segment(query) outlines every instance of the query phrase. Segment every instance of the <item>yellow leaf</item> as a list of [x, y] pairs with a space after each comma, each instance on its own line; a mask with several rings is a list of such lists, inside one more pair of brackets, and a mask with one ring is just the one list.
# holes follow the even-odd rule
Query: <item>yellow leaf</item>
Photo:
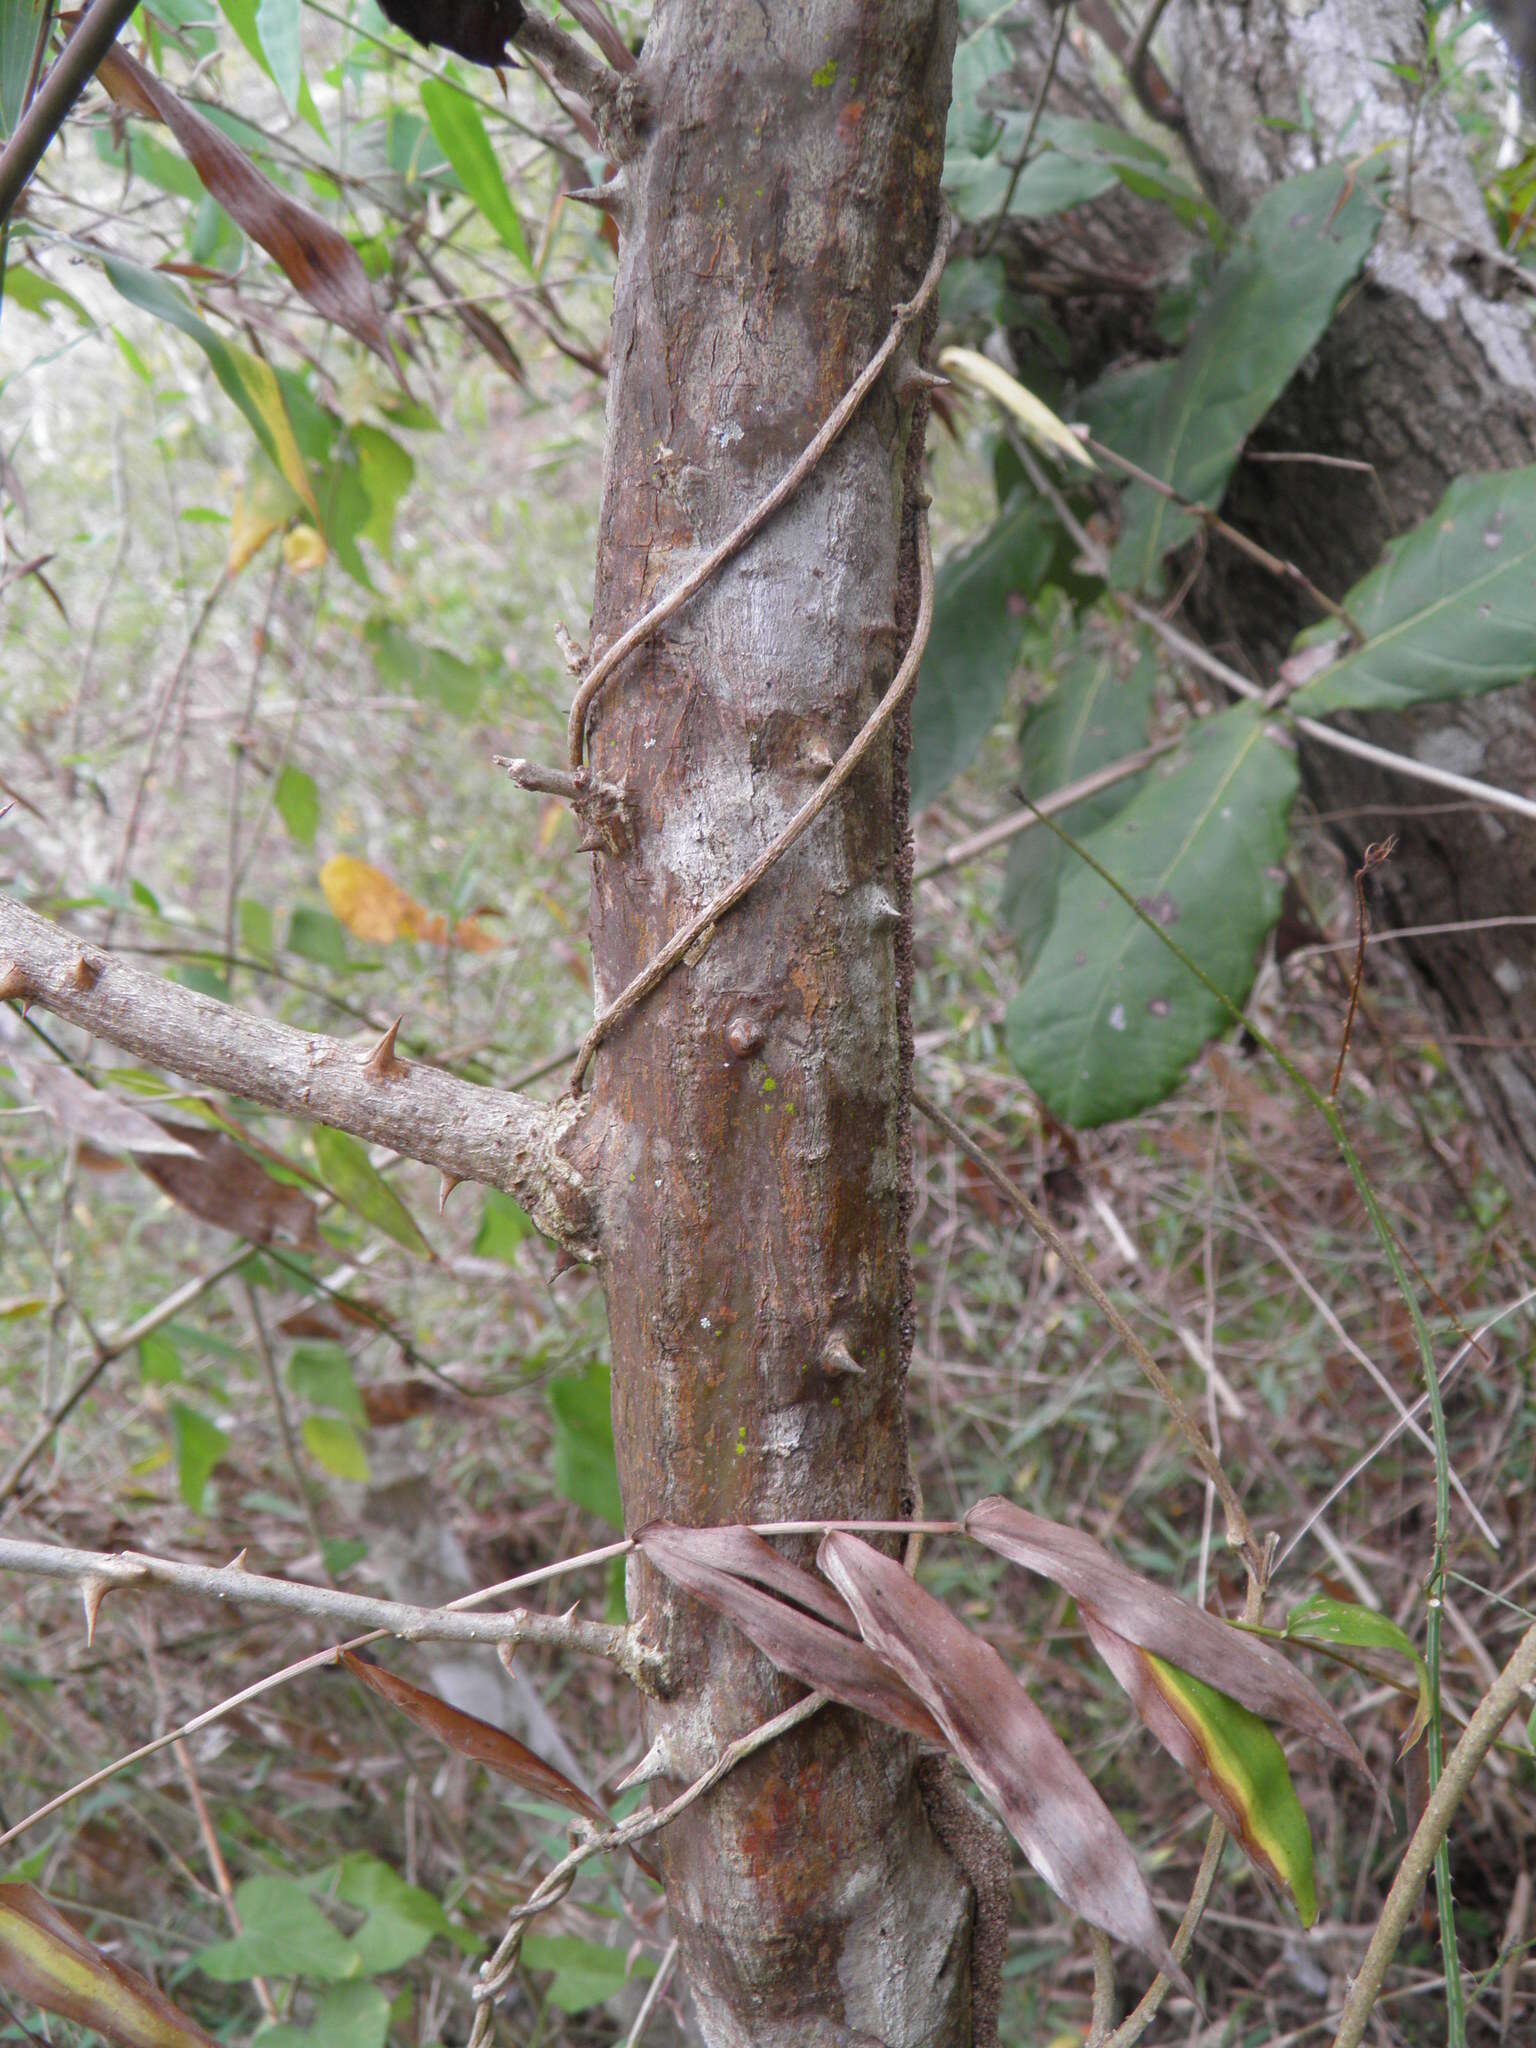
[[296, 440], [276, 374], [265, 360], [231, 347], [228, 352], [233, 365], [248, 396], [267, 428], [282, 476], [318, 520], [319, 510], [307, 469]]
[[1059, 454], [1091, 469], [1097, 467], [1077, 436], [1039, 399], [1002, 368], [975, 350], [950, 346], [939, 353], [938, 368], [957, 381], [994, 399], [1012, 413], [1028, 438], [1044, 450]]
[[460, 918], [450, 929], [445, 918], [428, 911], [382, 871], [352, 856], [338, 855], [324, 863], [318, 878], [332, 913], [356, 937], [375, 943], [409, 940], [474, 952], [494, 950], [501, 944], [476, 917]]
[[305, 522], [294, 528], [285, 538], [283, 545], [284, 562], [294, 573], [301, 573], [321, 565], [327, 558], [326, 542], [316, 528]]
[[281, 527], [282, 521], [252, 501], [243, 486], [236, 489], [231, 513], [226, 568], [230, 577], [238, 574]]

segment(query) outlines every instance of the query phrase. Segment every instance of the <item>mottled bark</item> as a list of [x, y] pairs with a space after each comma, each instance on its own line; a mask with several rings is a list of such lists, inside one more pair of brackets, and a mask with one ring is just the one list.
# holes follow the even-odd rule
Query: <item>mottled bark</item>
[[[1485, 259], [1494, 243], [1447, 94], [1420, 91], [1386, 65], [1420, 66], [1426, 54], [1420, 0], [1313, 0], [1280, 8], [1262, 0], [1180, 0], [1170, 14], [1189, 141], [1223, 208], [1238, 216], [1269, 184], [1326, 156], [1364, 154], [1386, 141], [1392, 200], [1363, 284], [1254, 442], [1257, 450], [1332, 453], [1370, 462], [1374, 476], [1298, 464], [1242, 466], [1228, 499], [1228, 515], [1243, 529], [1299, 563], [1325, 588], [1340, 593], [1375, 561], [1388, 538], [1424, 518], [1456, 475], [1536, 461], [1536, 357], [1532, 343], [1533, 299]], [[1466, 807], [1426, 814], [1425, 792], [1403, 778], [1304, 743], [1307, 788], [1349, 854], [1396, 829], [1400, 848], [1379, 881], [1387, 921], [1406, 926], [1531, 914], [1536, 873], [1536, 825]], [[1536, 1182], [1536, 1038], [1528, 1020], [1536, 982], [1536, 929], [1508, 926], [1400, 946], [1446, 1025], [1451, 1056], [1482, 1115], [1494, 1157], [1514, 1179]], [[1470, 701], [1345, 722], [1383, 745], [1527, 792], [1536, 789], [1536, 689], [1529, 684]], [[1267, 667], [1304, 617], [1285, 590], [1218, 545], [1196, 601], [1206, 626]], [[1295, 122], [1305, 93], [1318, 138], [1266, 122]]]
[[[904, 1248], [907, 888], [904, 775], [888, 740], [767, 881], [600, 1049], [592, 1079], [620, 1473], [627, 1523], [899, 1514], [911, 1504], [903, 1405], [910, 1317]], [[954, 19], [950, 0], [816, 0], [788, 9], [750, 0], [672, 0], [658, 8], [636, 78], [637, 151], [624, 167], [594, 645], [601, 652], [772, 484], [854, 378], [921, 277], [934, 243]], [[757, 538], [605, 685], [588, 727], [593, 769], [626, 790], [633, 845], [595, 856], [591, 927], [599, 1008], [784, 825], [848, 742], [895, 671], [910, 610], [912, 408], [899, 394], [915, 336], [809, 483]], [[745, 1764], [664, 1836], [665, 1878], [703, 2036], [712, 2048], [938, 2048], [971, 2040], [971, 1890], [928, 1819], [907, 1740], [838, 1709]], [[629, 1603], [670, 1663], [670, 1685], [648, 1708], [674, 1791], [793, 1694], [742, 1638], [635, 1562]]]

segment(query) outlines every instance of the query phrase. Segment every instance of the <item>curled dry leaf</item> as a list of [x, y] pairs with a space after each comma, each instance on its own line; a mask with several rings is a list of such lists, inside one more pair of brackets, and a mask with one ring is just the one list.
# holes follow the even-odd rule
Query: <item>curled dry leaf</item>
[[207, 191], [271, 257], [322, 316], [344, 329], [395, 369], [385, 321], [357, 251], [336, 229], [277, 187], [236, 145], [119, 46], [109, 52], [97, 74], [115, 102], [168, 125]]
[[525, 10], [518, 0], [445, 0], [381, 0], [382, 10], [391, 23], [424, 47], [443, 46], [474, 63], [490, 67], [503, 66], [510, 61], [507, 46], [525, 20]]
[[1141, 1648], [1190, 1673], [1259, 1714], [1321, 1742], [1365, 1772], [1363, 1757], [1340, 1720], [1315, 1688], [1271, 1645], [1216, 1617], [1126, 1567], [1086, 1533], [1032, 1514], [999, 1497], [988, 1497], [970, 1509], [963, 1522], [967, 1533], [1005, 1558], [1050, 1580], [1077, 1601], [1079, 1608]]
[[1034, 1701], [994, 1649], [910, 1578], [901, 1565], [850, 1534], [832, 1531], [819, 1546], [818, 1563], [851, 1607], [866, 1644], [894, 1669], [931, 1712], [968, 1771], [999, 1811], [1033, 1867], [1073, 1911], [1114, 1937], [1141, 1949], [1161, 1971], [1193, 1996], [1192, 1988], [1172, 1955], [1130, 1845], [1099, 1795]]
[[744, 1527], [695, 1529], [655, 1521], [636, 1533], [636, 1547], [661, 1573], [733, 1622], [780, 1671], [842, 1703], [931, 1742], [947, 1746], [946, 1735], [936, 1719], [881, 1657], [847, 1629], [852, 1618], [830, 1589], [774, 1552], [768, 1544]]
[[170, 1155], [188, 1159], [193, 1149], [181, 1133], [172, 1133], [142, 1111], [91, 1084], [64, 1064], [34, 1062], [12, 1056], [10, 1063], [16, 1083], [38, 1109], [73, 1136], [91, 1142], [95, 1147], [118, 1149], [140, 1155]]
[[1281, 1747], [1264, 1720], [1222, 1692], [1131, 1643], [1084, 1608], [1083, 1620], [1095, 1647], [1153, 1735], [1188, 1774], [1197, 1791], [1227, 1827], [1252, 1862], [1291, 1891], [1304, 1926], [1311, 1927], [1317, 1917], [1310, 1824], [1295, 1792]]
[[31, 2004], [91, 2029], [120, 2048], [215, 2048], [212, 2036], [183, 2014], [148, 1981], [95, 1948], [30, 1883], [0, 1883], [0, 1986]]
[[162, 1156], [135, 1149], [135, 1163], [173, 1202], [197, 1217], [260, 1245], [283, 1239], [303, 1247], [317, 1240], [317, 1212], [314, 1204], [297, 1188], [275, 1180], [231, 1138], [197, 1126], [175, 1126], [178, 1156]]

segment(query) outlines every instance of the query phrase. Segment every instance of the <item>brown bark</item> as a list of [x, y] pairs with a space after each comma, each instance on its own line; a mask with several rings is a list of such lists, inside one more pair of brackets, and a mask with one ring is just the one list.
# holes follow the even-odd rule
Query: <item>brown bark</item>
[[[903, 1401], [910, 1328], [906, 1254], [905, 778], [888, 739], [768, 880], [598, 1051], [592, 1095], [626, 1523], [899, 1515], [911, 1506]], [[954, 19], [950, 0], [815, 0], [788, 10], [752, 0], [674, 0], [658, 10], [634, 81], [640, 117], [623, 184], [594, 642], [600, 652], [765, 492], [851, 383], [923, 273], [934, 243]], [[909, 620], [913, 411], [897, 397], [915, 336], [810, 481], [765, 530], [606, 684], [588, 727], [593, 769], [625, 790], [634, 843], [595, 857], [591, 928], [599, 1008], [789, 819], [852, 736], [893, 674]], [[704, 2038], [714, 2048], [916, 2048], [971, 2040], [971, 1889], [928, 1819], [908, 1740], [835, 1708], [747, 1763], [663, 1838], [668, 1893]], [[635, 1562], [629, 1599], [669, 1661], [670, 1682], [648, 1710], [672, 1792], [793, 1695], [743, 1639]]]
[[[1447, 94], [1425, 93], [1386, 65], [1424, 63], [1424, 13], [1417, 0], [1321, 0], [1281, 11], [1253, 0], [1181, 0], [1172, 14], [1189, 142], [1224, 209], [1239, 215], [1272, 182], [1336, 153], [1357, 157], [1390, 140], [1393, 196], [1363, 283], [1254, 441], [1259, 451], [1320, 452], [1369, 461], [1374, 477], [1299, 464], [1242, 466], [1225, 508], [1232, 521], [1339, 594], [1374, 563], [1388, 539], [1426, 516], [1456, 475], [1536, 461], [1536, 377], [1531, 298], [1487, 260], [1494, 243]], [[1381, 923], [1413, 926], [1531, 914], [1536, 825], [1469, 807], [1437, 807], [1406, 778], [1304, 742], [1302, 756], [1308, 790], [1350, 857], [1395, 830], [1399, 849], [1380, 875]], [[1536, 978], [1536, 929], [1508, 926], [1398, 945], [1446, 1026], [1450, 1056], [1476, 1106], [1495, 1161], [1516, 1181], [1536, 1185], [1536, 1038], [1528, 1022]], [[1536, 688], [1528, 684], [1472, 700], [1342, 722], [1393, 750], [1523, 791], [1536, 790]], [[1281, 587], [1218, 544], [1196, 603], [1208, 628], [1267, 669], [1306, 615]], [[1296, 119], [1303, 92], [1317, 121], [1317, 141], [1266, 121]]]

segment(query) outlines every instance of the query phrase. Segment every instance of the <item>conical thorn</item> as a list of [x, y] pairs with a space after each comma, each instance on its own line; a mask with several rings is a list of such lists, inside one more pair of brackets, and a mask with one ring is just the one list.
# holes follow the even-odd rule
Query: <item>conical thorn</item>
[[99, 1612], [106, 1593], [111, 1589], [111, 1581], [97, 1574], [91, 1574], [81, 1582], [81, 1594], [85, 1617], [87, 1648], [93, 1646]]
[[658, 1736], [636, 1766], [617, 1782], [614, 1788], [615, 1794], [651, 1782], [659, 1777], [676, 1775], [665, 1738]]
[[461, 1184], [462, 1177], [443, 1171], [440, 1177], [440, 1186], [438, 1204], [439, 1215], [443, 1213], [447, 1199], [456, 1187]]
[[35, 989], [17, 962], [8, 960], [0, 964], [0, 1000], [12, 1001], [17, 1000], [25, 1002], [35, 996]]
[[625, 182], [621, 174], [598, 186], [567, 189], [567, 198], [575, 203], [592, 206], [613, 214], [621, 212], [627, 197]]
[[83, 992], [92, 988], [100, 977], [101, 964], [82, 951], [77, 955], [70, 968], [68, 977], [73, 986]]
[[404, 1017], [396, 1017], [363, 1062], [363, 1072], [371, 1082], [381, 1083], [400, 1077], [408, 1071], [407, 1064], [396, 1056], [396, 1037]]
[[830, 1377], [864, 1376], [865, 1368], [855, 1359], [845, 1339], [834, 1334], [828, 1341], [822, 1355], [823, 1368]]

